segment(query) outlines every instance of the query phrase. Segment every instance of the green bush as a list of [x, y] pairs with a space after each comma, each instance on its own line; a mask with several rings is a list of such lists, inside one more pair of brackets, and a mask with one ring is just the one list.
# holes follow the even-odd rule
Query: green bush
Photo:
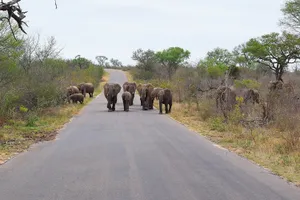
[[238, 88], [242, 88], [255, 89], [259, 89], [261, 85], [260, 83], [254, 80], [248, 79], [245, 79], [241, 80], [235, 80], [234, 83], [235, 87]]

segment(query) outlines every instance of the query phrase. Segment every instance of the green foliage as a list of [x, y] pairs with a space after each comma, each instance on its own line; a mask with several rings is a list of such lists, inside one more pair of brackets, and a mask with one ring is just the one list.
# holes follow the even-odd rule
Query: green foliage
[[96, 58], [95, 58], [100, 66], [103, 67], [105, 66], [105, 62], [109, 59], [105, 56], [96, 56]]
[[133, 52], [132, 59], [135, 61], [137, 61], [137, 68], [148, 72], [153, 72], [155, 64], [157, 63], [157, 60], [155, 56], [155, 52], [149, 49], [145, 51], [141, 49], [137, 49], [137, 50]]
[[39, 120], [38, 116], [34, 113], [29, 113], [26, 117], [26, 122], [25, 126], [29, 127], [33, 127], [36, 126], [36, 122]]
[[20, 112], [24, 113], [28, 112], [28, 108], [24, 107], [26, 106], [21, 105], [19, 108]]
[[122, 67], [123, 66], [122, 61], [121, 63], [118, 59], [114, 59], [112, 58], [110, 59], [110, 63], [111, 63], [113, 67]]
[[218, 47], [219, 48], [216, 48], [212, 51], [210, 51], [208, 52], [206, 57], [205, 60], [209, 60], [210, 61], [212, 65], [228, 65], [226, 66], [233, 64], [233, 56], [227, 49], [223, 49]]
[[88, 68], [88, 66], [92, 64], [93, 63], [89, 60], [85, 58], [80, 56], [81, 55], [77, 55], [73, 61], [73, 63], [81, 69]]
[[284, 18], [280, 20], [280, 25], [282, 26], [298, 33], [300, 32], [300, 0], [290, 0], [286, 1], [284, 6], [281, 10], [283, 13]]
[[243, 53], [247, 55], [257, 62], [269, 67], [276, 75], [276, 80], [281, 80], [284, 72], [288, 66], [289, 63], [293, 63], [297, 61], [299, 57], [300, 53], [300, 39], [298, 36], [285, 32], [283, 32], [281, 36], [279, 33], [272, 33], [264, 35], [258, 38], [253, 38], [248, 41], [243, 49]]
[[244, 79], [240, 80], [234, 80], [234, 84], [236, 88], [242, 88], [255, 89], [259, 89], [261, 85], [258, 81], [250, 79]]
[[215, 130], [221, 132], [227, 131], [226, 130], [226, 125], [224, 123], [222, 118], [220, 117], [214, 117], [216, 118], [211, 118], [210, 121], [209, 126], [210, 124], [210, 128], [211, 130]]
[[208, 66], [207, 69], [208, 76], [211, 78], [217, 78], [223, 76], [228, 68], [227, 66], [223, 65], [217, 65], [213, 66]]
[[173, 73], [177, 70], [179, 66], [185, 62], [190, 56], [190, 52], [179, 47], [170, 47], [170, 48], [160, 51], [156, 52], [156, 54], [155, 55], [159, 63], [160, 63], [167, 68], [169, 76], [169, 80], [170, 79]]

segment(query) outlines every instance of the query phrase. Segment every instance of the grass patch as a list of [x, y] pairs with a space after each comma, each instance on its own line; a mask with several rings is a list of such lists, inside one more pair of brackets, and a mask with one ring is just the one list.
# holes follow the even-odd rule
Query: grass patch
[[[4, 163], [8, 159], [15, 154], [22, 152], [26, 149], [28, 149], [32, 144], [43, 141], [49, 141], [55, 139], [58, 129], [62, 128], [64, 124], [68, 122], [72, 116], [79, 113], [82, 108], [95, 98], [89, 98], [88, 94], [83, 104], [66, 104], [58, 107], [54, 107], [41, 110], [31, 114], [24, 120], [11, 120], [5, 123], [0, 130], [0, 139], [5, 142], [0, 145], [0, 164]], [[109, 77], [109, 73], [105, 72], [99, 84], [96, 88], [94, 94], [95, 97], [101, 93], [104, 84], [108, 81]]]

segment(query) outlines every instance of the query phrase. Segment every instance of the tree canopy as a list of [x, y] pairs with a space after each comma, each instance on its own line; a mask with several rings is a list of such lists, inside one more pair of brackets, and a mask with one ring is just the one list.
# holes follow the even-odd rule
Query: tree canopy
[[157, 61], [156, 57], [155, 56], [155, 52], [149, 49], [144, 51], [145, 50], [139, 49], [137, 49], [137, 50], [133, 52], [132, 58], [133, 60], [138, 62], [137, 65], [137, 67], [146, 71], [153, 71], [154, 66]]
[[169, 77], [169, 80], [174, 72], [178, 69], [178, 67], [186, 61], [190, 56], [190, 52], [179, 47], [170, 47], [170, 48], [160, 51], [156, 52], [156, 54], [155, 55], [158, 60], [159, 64], [160, 63], [167, 68]]
[[300, 0], [289, 0], [287, 1], [286, 1], [284, 6], [281, 10], [283, 14], [283, 18], [281, 19], [279, 23], [280, 25], [293, 31], [293, 32], [300, 33]]
[[253, 38], [248, 41], [243, 49], [243, 53], [250, 57], [255, 61], [259, 63], [269, 67], [274, 73], [276, 77], [276, 80], [282, 80], [282, 76], [284, 72], [288, 66], [288, 64], [294, 63], [298, 61], [300, 53], [300, 39], [298, 36], [285, 32], [281, 33], [273, 33], [267, 34], [257, 38]]

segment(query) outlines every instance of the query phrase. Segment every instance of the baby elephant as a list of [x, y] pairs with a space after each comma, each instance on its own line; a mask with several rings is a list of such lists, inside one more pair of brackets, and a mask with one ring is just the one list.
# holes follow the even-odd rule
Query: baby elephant
[[[166, 114], [170, 113], [171, 112], [172, 102], [172, 95], [170, 89], [163, 89], [158, 92], [159, 106], [159, 114], [162, 114], [162, 104], [166, 105], [165, 106], [165, 110]], [[168, 106], [169, 104], [169, 108], [168, 110]]]
[[68, 97], [68, 100], [69, 104], [71, 99], [73, 103], [81, 102], [79, 103], [83, 104], [84, 100], [84, 95], [80, 93], [76, 93], [71, 95]]
[[124, 111], [128, 112], [129, 111], [129, 107], [131, 100], [132, 96], [130, 92], [126, 91], [122, 94], [123, 105], [124, 107]]

